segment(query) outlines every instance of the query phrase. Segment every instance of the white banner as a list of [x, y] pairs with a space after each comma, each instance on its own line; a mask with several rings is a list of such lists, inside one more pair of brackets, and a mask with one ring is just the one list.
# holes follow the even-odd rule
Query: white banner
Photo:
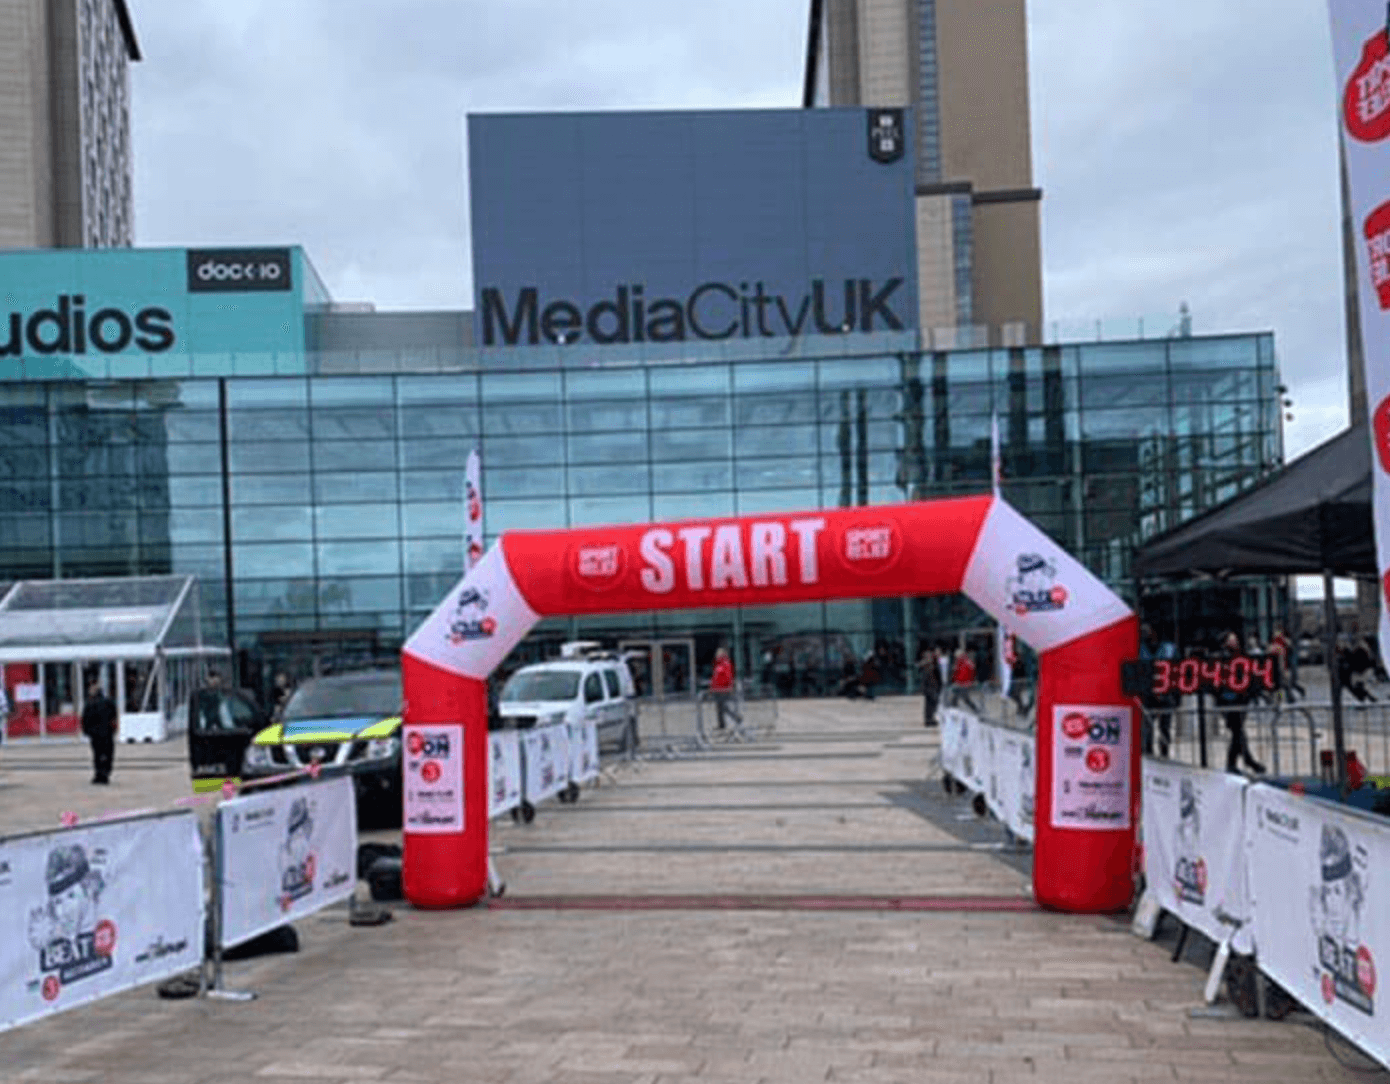
[[1349, 812], [1314, 799], [1296, 796], [1259, 783], [1247, 791], [1246, 837], [1255, 943], [1260, 968], [1318, 1016], [1390, 1068], [1390, 1018], [1378, 989], [1377, 961], [1390, 960], [1390, 827], [1383, 819]]
[[197, 967], [204, 949], [203, 857], [195, 813], [191, 812], [117, 821], [0, 841], [0, 914], [6, 916], [0, 943], [0, 1030]]
[[961, 708], [941, 707], [938, 712], [940, 727], [940, 743], [943, 771], [959, 782], [964, 782], [964, 761], [966, 734], [972, 717]]
[[353, 895], [356, 884], [356, 810], [353, 780], [342, 777], [246, 795], [220, 803], [217, 812], [220, 860], [221, 907], [220, 940], [223, 948], [231, 947]]
[[1330, 0], [1330, 8], [1341, 125], [1350, 192], [1350, 209], [1356, 254], [1359, 308], [1372, 453], [1373, 498], [1378, 564], [1385, 595], [1381, 608], [1379, 642], [1383, 658], [1390, 658], [1390, 41], [1385, 0]]
[[403, 731], [404, 780], [403, 813], [405, 830], [429, 834], [446, 834], [464, 831], [463, 759], [464, 755], [463, 728], [460, 724], [405, 724]]
[[943, 772], [961, 783], [971, 792], [984, 794], [989, 810], [1018, 837], [1031, 842], [1034, 837], [1034, 817], [1036, 778], [1036, 743], [1032, 734], [987, 723], [962, 708], [944, 708], [939, 713]]
[[1133, 710], [1127, 707], [1059, 704], [1053, 708], [1052, 827], [1091, 830], [1126, 829], [1130, 827], [1130, 754], [1133, 726]]
[[522, 798], [522, 774], [520, 745], [516, 731], [507, 730], [489, 733], [490, 754], [489, 767], [489, 819], [493, 818], [519, 806]]
[[[1142, 770], [1142, 819], [1145, 877], [1149, 891], [1165, 909], [1218, 944], [1236, 931], [1231, 945], [1236, 952], [1251, 953], [1253, 941], [1245, 853], [1245, 793], [1249, 783], [1241, 777], [1145, 757]], [[1237, 928], [1233, 922], [1223, 921], [1221, 915], [1243, 923]]]
[[983, 754], [978, 761], [980, 774], [985, 785], [983, 791], [987, 807], [993, 816], [1001, 822], [1005, 820], [1005, 808], [1001, 794], [1001, 783], [1000, 772], [1002, 752], [1003, 729], [983, 722], [977, 729], [980, 735]]
[[576, 784], [590, 781], [599, 775], [599, 760], [597, 727], [595, 723], [587, 720], [568, 724], [569, 766], [569, 779]]
[[1008, 730], [999, 730], [996, 740], [998, 763], [995, 770], [999, 783], [1000, 818], [1016, 836], [1031, 842], [1034, 837], [1034, 809], [1036, 782], [1035, 755], [1035, 741], [1032, 734]]
[[471, 451], [466, 461], [465, 480], [465, 572], [475, 566], [483, 555], [483, 509], [481, 493], [481, 468], [479, 452], [475, 449]]
[[985, 726], [977, 716], [969, 715], [964, 728], [963, 755], [962, 768], [964, 773], [960, 780], [974, 793], [983, 793], [987, 790], [986, 776], [988, 757], [988, 749], [985, 736]]
[[564, 789], [569, 784], [569, 754], [566, 727], [563, 723], [550, 726], [535, 728], [520, 732], [523, 764], [523, 793], [526, 800], [534, 805]]

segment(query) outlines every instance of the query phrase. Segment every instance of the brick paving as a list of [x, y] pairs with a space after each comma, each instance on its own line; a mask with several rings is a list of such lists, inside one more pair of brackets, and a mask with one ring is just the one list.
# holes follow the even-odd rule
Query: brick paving
[[[769, 742], [695, 758], [617, 766], [573, 806], [543, 805], [532, 825], [499, 822], [492, 838], [509, 891], [497, 907], [426, 913], [400, 904], [390, 925], [353, 929], [339, 909], [299, 923], [301, 952], [227, 964], [228, 985], [258, 992], [254, 1002], [164, 1001], [145, 988], [0, 1034], [0, 1084], [23, 1080], [169, 1084], [245, 1081], [494, 1081], [509, 1084], [699, 1084], [814, 1081], [907, 1082], [1341, 1081], [1365, 1078], [1338, 1065], [1315, 1030], [1297, 1023], [1193, 1018], [1206, 976], [1110, 917], [1054, 915], [1028, 908], [1028, 877], [950, 819], [970, 816], [960, 801], [933, 824], [898, 801], [934, 775], [935, 733], [921, 729], [919, 700], [891, 697], [873, 702], [789, 702]], [[0, 748], [0, 832], [52, 826], [66, 809], [87, 817], [122, 808], [163, 806], [189, 792], [183, 745], [120, 747], [111, 788], [92, 788], [83, 746]], [[1008, 909], [874, 910], [874, 902], [968, 896]], [[739, 898], [768, 906], [770, 896], [861, 902], [861, 910], [738, 909]], [[689, 910], [643, 907], [644, 897], [690, 896]]]

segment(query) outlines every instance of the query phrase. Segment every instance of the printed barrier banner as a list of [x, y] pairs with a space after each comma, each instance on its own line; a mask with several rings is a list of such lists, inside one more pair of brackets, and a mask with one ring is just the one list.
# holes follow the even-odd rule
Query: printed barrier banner
[[199, 965], [204, 948], [203, 857], [195, 813], [186, 811], [0, 840], [0, 912], [6, 916], [6, 935], [0, 938], [0, 1030], [182, 972]]
[[964, 763], [966, 734], [972, 717], [962, 709], [944, 707], [939, 709], [938, 714], [940, 729], [941, 754], [943, 771], [958, 781], [964, 782]]
[[999, 809], [996, 814], [1015, 836], [1031, 842], [1034, 836], [1033, 824], [1036, 780], [1035, 761], [1035, 743], [1031, 734], [999, 728], [996, 735], [997, 764], [995, 770], [998, 781]]
[[597, 777], [599, 773], [599, 759], [597, 729], [596, 724], [588, 720], [577, 723], [568, 723], [569, 765], [569, 779], [577, 784], [589, 781]]
[[519, 806], [522, 798], [522, 775], [520, 741], [517, 732], [509, 730], [489, 733], [490, 754], [489, 765], [489, 819], [493, 818]]
[[1260, 968], [1315, 1014], [1390, 1068], [1390, 1028], [1384, 997], [1378, 995], [1377, 963], [1390, 958], [1390, 829], [1381, 818], [1357, 814], [1311, 798], [1295, 796], [1259, 783], [1246, 792], [1246, 835], [1255, 944]]
[[[1149, 889], [1162, 907], [1218, 944], [1235, 933], [1231, 948], [1246, 955], [1254, 949], [1247, 876], [1244, 827], [1247, 780], [1230, 774], [1146, 758], [1143, 763], [1142, 814], [1145, 878]], [[1238, 927], [1220, 916], [1244, 923]]]
[[355, 891], [357, 842], [355, 796], [352, 779], [343, 777], [247, 795], [222, 802], [216, 811], [221, 892], [220, 941], [222, 948], [231, 947], [346, 898]]
[[523, 794], [526, 801], [534, 805], [564, 789], [569, 783], [569, 755], [567, 730], [565, 723], [522, 731], [520, 740], [523, 766]]
[[1036, 742], [1032, 734], [990, 724], [961, 708], [942, 708], [939, 713], [943, 771], [974, 793], [983, 794], [989, 809], [1017, 837], [1033, 841], [1036, 780]]

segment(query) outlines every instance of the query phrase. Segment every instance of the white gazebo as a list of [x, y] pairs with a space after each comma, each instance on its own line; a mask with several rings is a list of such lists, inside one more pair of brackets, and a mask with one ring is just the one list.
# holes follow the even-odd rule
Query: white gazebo
[[203, 644], [198, 584], [194, 576], [164, 576], [16, 582], [6, 590], [0, 603], [0, 664], [9, 711], [4, 725], [7, 739], [72, 737], [81, 733], [79, 724], [89, 682], [96, 679], [118, 707], [120, 741], [161, 741], [186, 728], [188, 695], [202, 680], [211, 660], [229, 658], [229, 649]]

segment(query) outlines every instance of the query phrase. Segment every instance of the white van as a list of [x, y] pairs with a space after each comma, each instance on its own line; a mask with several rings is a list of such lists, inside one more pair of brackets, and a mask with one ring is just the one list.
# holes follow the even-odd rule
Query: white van
[[508, 725], [521, 728], [587, 720], [596, 724], [600, 745], [631, 753], [638, 745], [638, 710], [634, 680], [625, 661], [616, 654], [588, 650], [565, 652], [570, 656], [522, 667], [509, 676], [498, 698], [498, 713]]

